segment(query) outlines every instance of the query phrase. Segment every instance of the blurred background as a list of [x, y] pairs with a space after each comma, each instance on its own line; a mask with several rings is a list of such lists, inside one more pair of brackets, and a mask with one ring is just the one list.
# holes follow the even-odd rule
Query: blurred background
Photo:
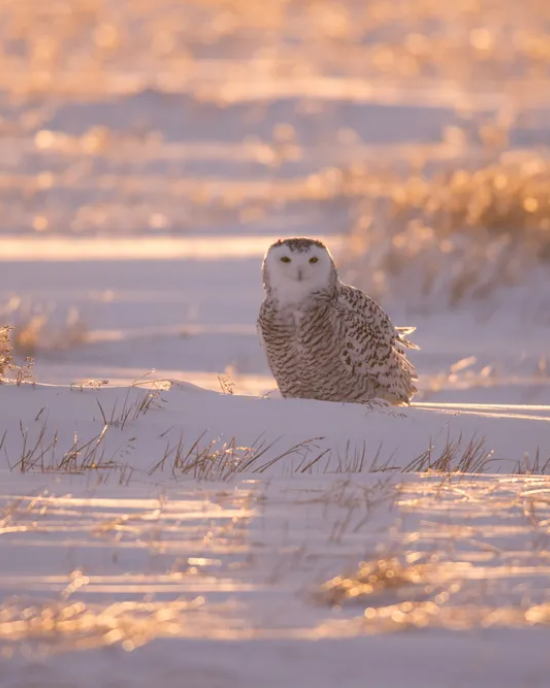
[[260, 263], [271, 240], [297, 234], [324, 238], [335, 255], [343, 277], [381, 301], [398, 325], [418, 325], [421, 400], [550, 401], [546, 361], [550, 328], [550, 4], [545, 0], [271, 0], [50, 0], [0, 0], [0, 324], [13, 324], [17, 356], [34, 356], [37, 379], [49, 382], [128, 382], [155, 368], [154, 376], [174, 376], [217, 389], [229, 377], [239, 392], [262, 394], [274, 388], [254, 328], [261, 297]]

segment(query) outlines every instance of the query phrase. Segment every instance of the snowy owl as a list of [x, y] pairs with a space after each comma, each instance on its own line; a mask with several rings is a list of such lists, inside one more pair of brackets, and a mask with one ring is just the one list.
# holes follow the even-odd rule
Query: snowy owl
[[414, 367], [406, 357], [404, 348], [418, 348], [404, 337], [416, 328], [395, 328], [388, 316], [375, 301], [358, 289], [341, 282], [331, 255], [321, 241], [305, 238], [279, 240], [269, 247], [263, 262], [262, 273], [265, 295], [258, 318], [258, 329], [266, 351], [269, 365], [283, 396], [346, 402], [365, 402], [377, 398], [395, 404], [406, 404], [417, 390], [413, 383], [416, 378]]

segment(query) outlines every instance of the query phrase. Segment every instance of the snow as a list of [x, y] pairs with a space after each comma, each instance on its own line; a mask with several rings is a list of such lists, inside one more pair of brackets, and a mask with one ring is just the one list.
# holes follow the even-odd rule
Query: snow
[[[416, 322], [422, 352], [413, 352], [425, 386], [440, 381], [412, 407], [392, 409], [279, 398], [256, 337], [254, 322], [261, 295], [260, 253], [216, 259], [161, 255], [75, 261], [79, 242], [57, 238], [71, 247], [72, 259], [4, 262], [4, 299], [56, 304], [50, 319], [62, 325], [64, 312], [76, 305], [86, 318], [87, 340], [78, 346], [61, 349], [53, 341], [36, 355], [36, 384], [0, 385], [1, 490], [0, 686], [21, 688], [39, 680], [42, 685], [175, 685], [206, 686], [279, 686], [299, 681], [323, 686], [364, 684], [366, 674], [376, 686], [544, 686], [547, 674], [545, 615], [547, 592], [546, 536], [548, 477], [527, 474], [548, 461], [549, 394], [545, 379], [533, 377], [532, 367], [542, 352], [534, 339], [524, 343], [513, 322], [499, 320], [489, 329], [468, 315]], [[396, 556], [403, 562], [429, 558], [434, 595], [453, 590], [424, 627], [390, 620], [404, 599], [423, 604], [408, 586], [356, 604], [331, 605], [318, 599], [319, 589], [327, 580], [355, 571], [360, 561]], [[459, 462], [470, 443], [482, 442], [480, 475], [402, 473], [431, 447], [430, 462], [457, 443], [453, 461]], [[481, 373], [484, 358], [521, 366], [518, 343], [525, 345], [523, 375]], [[218, 377], [226, 373], [235, 381], [234, 394], [223, 393]], [[363, 615], [368, 606], [378, 610], [370, 620]], [[214, 255], [219, 240], [210, 238]]]
[[[409, 408], [396, 409], [303, 400], [224, 394], [177, 381], [145, 380], [134, 387], [102, 387], [99, 381], [70, 387], [40, 385], [2, 386], [0, 394], [6, 401], [0, 430], [4, 435], [3, 452], [10, 466], [15, 466], [29, 448], [38, 445], [31, 463], [44, 453], [47, 466], [56, 466], [75, 444], [84, 445], [101, 436], [100, 451], [105, 461], [128, 466], [134, 471], [148, 473], [167, 451], [173, 457], [177, 446], [185, 456], [198, 440], [197, 450], [221, 451], [236, 444], [235, 461], [261, 452], [261, 457], [254, 461], [251, 471], [277, 475], [298, 473], [313, 460], [320, 457], [310, 470], [313, 474], [354, 472], [353, 465], [361, 457], [364, 467], [383, 467], [387, 470], [404, 470], [419, 456], [430, 448], [434, 460], [444, 453], [447, 446], [459, 440], [462, 453], [472, 441], [482, 440], [487, 455], [486, 472], [512, 472], [534, 463], [536, 455], [543, 464], [550, 459], [546, 445], [550, 405], [525, 405], [454, 403], [418, 403]], [[57, 444], [51, 452], [45, 450], [55, 438]], [[153, 389], [142, 389], [139, 384], [149, 385]]]
[[[443, 81], [368, 80], [347, 74], [265, 75], [255, 61], [221, 59], [184, 60], [186, 74], [148, 70], [122, 61], [90, 84], [68, 60], [59, 61], [63, 76], [47, 93], [24, 95], [13, 83], [1, 97], [0, 321], [23, 327], [37, 317], [45, 322], [18, 355], [34, 354], [34, 383], [0, 385], [0, 688], [187, 686], [191, 688], [370, 685], [380, 688], [540, 688], [548, 686], [548, 569], [550, 385], [546, 365], [549, 335], [546, 273], [537, 272], [518, 287], [502, 290], [497, 301], [470, 303], [454, 311], [413, 308], [406, 298], [384, 304], [397, 325], [418, 327], [412, 338], [422, 348], [410, 354], [420, 373], [420, 393], [410, 407], [390, 408], [280, 399], [258, 340], [255, 323], [262, 296], [260, 260], [272, 240], [302, 234], [325, 240], [340, 265], [348, 264], [350, 208], [343, 197], [323, 198], [324, 185], [338, 184], [338, 169], [351, 163], [399, 165], [428, 157], [435, 164], [491, 156], [474, 143], [446, 143], [445, 129], [464, 125], [466, 109], [488, 118], [509, 104], [510, 94]], [[326, 583], [355, 575], [361, 562], [395, 561], [412, 576], [404, 583], [329, 604]], [[542, 88], [532, 90], [510, 131], [510, 147], [541, 146], [548, 140], [548, 116]]]
[[[548, 561], [540, 544], [548, 511], [546, 477], [399, 478], [383, 475], [296, 477], [289, 479], [242, 478], [222, 483], [193, 481], [145, 483], [140, 478], [124, 485], [71, 475], [4, 475], [1, 503], [4, 516], [1, 534], [4, 553], [0, 587], [4, 602], [0, 631], [3, 653], [0, 676], [3, 686], [23, 686], [38, 680], [44, 685], [149, 685], [154, 679], [167, 686], [181, 685], [183, 674], [188, 685], [276, 686], [302, 678], [328, 688], [338, 677], [346, 685], [364, 685], [365, 673], [378, 685], [432, 686], [469, 684], [514, 687], [547, 676], [546, 630], [534, 621], [546, 596]], [[389, 588], [381, 597], [335, 608], [315, 598], [320, 585], [330, 577], [354, 570], [358, 561], [390, 555], [416, 559], [424, 553], [433, 564], [434, 593], [420, 593], [430, 599], [446, 588], [453, 591], [447, 602], [440, 600], [433, 629], [408, 626], [394, 612], [414, 591]], [[378, 609], [379, 617], [366, 618], [365, 607]]]

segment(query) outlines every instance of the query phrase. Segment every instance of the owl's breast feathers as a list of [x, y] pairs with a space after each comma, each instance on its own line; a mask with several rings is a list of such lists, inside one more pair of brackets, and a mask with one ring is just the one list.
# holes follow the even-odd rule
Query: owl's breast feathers
[[378, 397], [394, 403], [407, 403], [416, 390], [413, 381], [416, 371], [405, 355], [404, 348], [415, 348], [403, 335], [410, 333], [395, 328], [386, 313], [369, 297], [358, 289], [339, 283], [333, 291], [317, 295], [298, 305], [281, 307], [275, 298], [267, 296], [261, 307], [258, 324], [272, 372], [284, 396], [343, 401], [363, 402]]
[[300, 304], [282, 306], [275, 298], [267, 297], [263, 302], [258, 320], [258, 326], [267, 356], [269, 365], [283, 396], [322, 399], [331, 398], [330, 381], [335, 368], [333, 364], [337, 357], [337, 340], [328, 299], [324, 297], [319, 299], [312, 299]]

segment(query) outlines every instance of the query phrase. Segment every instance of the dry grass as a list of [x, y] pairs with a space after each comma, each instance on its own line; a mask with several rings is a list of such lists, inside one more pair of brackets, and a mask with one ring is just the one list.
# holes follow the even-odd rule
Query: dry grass
[[153, 390], [145, 392], [136, 400], [130, 403], [130, 393], [134, 386], [128, 388], [120, 410], [116, 401], [110, 413], [106, 413], [98, 398], [96, 400], [105, 427], [118, 427], [123, 431], [128, 422], [135, 421], [142, 416], [144, 416], [153, 408], [159, 409], [164, 401], [160, 394], [160, 390]]
[[120, 453], [119, 449], [108, 451], [104, 443], [108, 428], [106, 424], [99, 434], [87, 441], [80, 440], [78, 435], [75, 431], [73, 444], [65, 451], [59, 449], [59, 435], [57, 431], [52, 434], [48, 433], [46, 422], [42, 425], [36, 436], [31, 436], [28, 429], [20, 423], [19, 429], [21, 436], [21, 447], [19, 460], [12, 464], [8, 461], [9, 469], [13, 471], [19, 471], [23, 473], [34, 471], [41, 472], [57, 472], [81, 474], [87, 471], [106, 468], [114, 468], [118, 469], [122, 467], [115, 459]]
[[[119, 484], [127, 484], [135, 472], [133, 466], [123, 460], [126, 454], [134, 447], [135, 437], [124, 440], [122, 444], [105, 442], [113, 427], [123, 432], [129, 424], [144, 416], [153, 409], [161, 408], [162, 399], [159, 390], [146, 390], [135, 401], [130, 401], [130, 386], [120, 409], [116, 402], [110, 412], [106, 412], [99, 400], [96, 398], [103, 425], [100, 432], [88, 440], [83, 440], [76, 431], [71, 445], [65, 450], [60, 444], [58, 430], [52, 433], [48, 431], [47, 421], [43, 422], [38, 431], [33, 433], [20, 422], [19, 427], [21, 442], [18, 459], [12, 463], [6, 451], [6, 460], [11, 471], [30, 472], [47, 472], [81, 474], [97, 473], [100, 481], [105, 482], [104, 472], [117, 474]], [[41, 408], [34, 421], [39, 421], [45, 409]], [[7, 430], [0, 443], [0, 451], [6, 440]]]
[[388, 541], [377, 548], [380, 553], [359, 563], [357, 568], [331, 578], [314, 592], [316, 602], [338, 607], [362, 608], [361, 616], [338, 622], [350, 632], [350, 625], [359, 633], [391, 632], [405, 629], [446, 628], [458, 630], [499, 627], [525, 627], [550, 623], [550, 607], [544, 582], [548, 575], [547, 539], [548, 509], [548, 479], [505, 475], [502, 479], [475, 477], [464, 479], [449, 475], [442, 480], [437, 476], [407, 479], [392, 485], [398, 494], [394, 504], [399, 516]]
[[486, 447], [484, 438], [477, 439], [474, 437], [465, 443], [461, 433], [458, 438], [453, 440], [448, 437], [444, 448], [436, 453], [431, 441], [427, 450], [422, 453], [406, 466], [402, 471], [407, 472], [480, 473], [486, 472], [494, 452]]
[[[78, 91], [104, 88], [113, 75], [128, 69], [128, 64], [146, 68], [143, 72], [162, 74], [169, 84], [174, 75], [184, 73], [191, 82], [206, 76], [205, 60], [231, 57], [237, 44], [245, 55], [256, 57], [247, 64], [230, 63], [210, 77], [220, 76], [225, 84], [205, 82], [204, 92], [227, 93], [238, 74], [244, 82], [262, 78], [302, 78], [320, 73], [336, 74], [343, 69], [352, 77], [419, 80], [436, 78], [461, 84], [513, 86], [521, 79], [533, 81], [547, 77], [550, 58], [547, 37], [550, 13], [544, 0], [527, 0], [521, 7], [509, 0], [503, 0], [496, 11], [493, 0], [461, 0], [450, 5], [423, 0], [394, 3], [390, 11], [384, 0], [362, 3], [355, 0], [302, 2], [298, 0], [280, 0], [266, 5], [238, 0], [176, 2], [172, 0], [143, 0], [139, 3], [96, 0], [77, 0], [61, 12], [54, 6], [38, 6], [34, 0], [19, 0], [6, 5], [0, 35], [1, 54], [11, 86], [25, 92], [52, 89]], [[49, 29], [46, 35], [42, 29], [46, 21]]]
[[130, 651], [145, 644], [158, 636], [170, 636], [186, 627], [191, 619], [196, 621], [195, 616], [206, 601], [202, 596], [187, 600], [180, 599], [157, 602], [134, 602], [126, 600], [105, 606], [66, 599], [80, 586], [86, 585], [87, 577], [80, 571], [74, 571], [69, 584], [59, 600], [42, 602], [35, 599], [13, 598], [5, 599], [0, 608], [0, 643], [7, 658], [23, 643], [37, 651], [37, 646], [43, 651], [83, 650], [120, 644], [125, 650]]
[[2, 382], [11, 366], [13, 361], [12, 348], [10, 340], [10, 329], [7, 325], [0, 327], [0, 383]]
[[[258, 484], [237, 490], [203, 489], [178, 491], [176, 500], [152, 499], [131, 506], [122, 500], [114, 514], [112, 499], [94, 501], [84, 513], [77, 505], [83, 501], [65, 493], [59, 500], [50, 493], [16, 500], [4, 510], [4, 527], [22, 551], [34, 545], [36, 533], [80, 533], [91, 516], [94, 528], [85, 530], [108, 555], [107, 566], [88, 571], [77, 567], [65, 576], [22, 576], [20, 585], [35, 585], [33, 596], [6, 598], [0, 608], [0, 647], [4, 659], [14, 654], [88, 649], [118, 644], [129, 651], [156, 638], [280, 639], [348, 638], [369, 634], [429, 630], [414, 642], [430, 642], [434, 629], [458, 630], [545, 627], [550, 623], [548, 592], [548, 480], [504, 476], [459, 481], [455, 479], [353, 480], [290, 483], [258, 490]], [[329, 569], [357, 555], [368, 542], [378, 551], [341, 575], [333, 576], [313, 592], [316, 609], [302, 592]], [[377, 516], [365, 531], [353, 526], [373, 506], [367, 500], [389, 493], [394, 505]], [[138, 558], [130, 572], [124, 556], [113, 570], [120, 545], [126, 552], [143, 553], [146, 571]], [[200, 558], [181, 548], [182, 538], [190, 533], [203, 550]], [[136, 583], [162, 595], [162, 599], [134, 600]], [[51, 590], [52, 583], [64, 585], [57, 599], [37, 599], [40, 589]], [[161, 555], [153, 572], [146, 568], [151, 554]], [[116, 602], [100, 599], [105, 590], [122, 598]], [[264, 599], [268, 590], [272, 603], [258, 608], [253, 602]], [[230, 604], [215, 601], [218, 593], [231, 596]], [[183, 600], [181, 584], [189, 583]], [[25, 520], [14, 519], [18, 509]], [[332, 536], [339, 529], [338, 543]]]
[[[260, 475], [277, 466], [282, 466], [285, 474], [301, 475], [312, 473], [323, 475], [355, 475], [363, 473], [407, 473], [440, 474], [444, 476], [480, 474], [493, 471], [494, 452], [486, 446], [484, 438], [473, 438], [465, 442], [461, 434], [455, 439], [448, 438], [443, 448], [436, 450], [431, 440], [427, 449], [404, 466], [395, 453], [385, 455], [381, 444], [372, 457], [366, 444], [357, 447], [348, 442], [344, 452], [335, 451], [329, 447], [324, 447], [322, 437], [308, 439], [284, 450], [274, 450], [278, 440], [268, 443], [261, 436], [250, 446], [239, 445], [234, 437], [225, 444], [215, 440], [203, 443], [205, 432], [189, 445], [182, 434], [176, 443], [168, 442], [162, 456], [148, 471], [149, 475], [168, 472], [175, 478], [187, 476], [202, 480], [224, 481], [247, 473]], [[539, 451], [532, 461], [525, 457], [510, 460], [509, 471], [516, 474], [547, 475], [550, 470], [550, 458], [544, 460]], [[274, 453], [273, 458], [266, 458]]]
[[[454, 307], [465, 300], [487, 297], [500, 288], [520, 283], [539, 266], [550, 262], [550, 199], [546, 190], [550, 184], [550, 161], [531, 154], [521, 161], [503, 155], [492, 163], [444, 169], [435, 174], [426, 170], [412, 171], [401, 180], [393, 178], [383, 195], [376, 191], [353, 206], [353, 229], [350, 239], [353, 258], [347, 262], [352, 279], [376, 296], [402, 300], [405, 293], [409, 303], [427, 308], [437, 304]], [[360, 188], [360, 179], [354, 182]]]
[[[450, 5], [432, 0], [399, 1], [390, 12], [386, 1], [279, 0], [267, 6], [238, 0], [151, 1], [75, 0], [66, 7], [42, 7], [32, 0], [7, 3], [0, 29], [0, 56], [5, 66], [5, 89], [13, 95], [47, 93], [67, 102], [76, 95], [105, 102], [134, 93], [146, 95], [142, 119], [129, 106], [128, 127], [117, 131], [108, 115], [100, 121], [82, 111], [83, 131], [75, 132], [61, 124], [52, 124], [49, 104], [28, 109], [0, 122], [0, 129], [25, 134], [48, 170], [60, 154], [67, 160], [67, 174], [6, 171], [0, 201], [6, 196], [7, 225], [31, 231], [126, 233], [136, 231], [173, 231], [275, 220], [280, 227], [281, 211], [304, 215], [303, 224], [318, 224], [319, 205], [338, 217], [328, 225], [353, 229], [349, 266], [353, 281], [378, 296], [409, 297], [428, 307], [431, 296], [452, 305], [516, 282], [550, 255], [550, 204], [545, 190], [550, 181], [549, 161], [534, 152], [522, 161], [500, 155], [508, 147], [510, 127], [529, 127], [527, 108], [544, 103], [550, 64], [550, 11], [545, 0], [528, 0], [520, 6], [510, 0], [482, 0], [461, 0]], [[332, 115], [330, 100], [338, 93], [336, 108], [377, 96], [378, 91], [405, 98], [449, 94], [462, 124], [445, 130], [441, 148], [453, 150], [453, 166], [443, 170], [434, 145], [424, 156], [403, 151], [391, 158], [357, 155], [361, 135]], [[219, 162], [205, 148], [198, 160], [209, 172], [186, 171], [187, 163], [165, 128], [162, 95], [151, 105], [146, 88], [189, 94], [188, 106], [197, 141], [206, 134], [202, 124], [211, 118], [218, 130], [232, 129], [234, 116], [247, 121], [236, 151], [222, 152]], [[48, 313], [34, 313], [15, 329], [14, 346], [27, 356], [43, 346], [72, 346], [86, 340], [82, 319], [50, 337], [47, 332]], [[295, 101], [295, 107], [277, 121], [269, 110], [277, 99]], [[469, 144], [475, 144], [479, 160], [461, 163]], [[173, 160], [176, 167], [152, 174], [159, 160]], [[498, 104], [480, 108], [474, 95], [479, 92]], [[231, 165], [231, 173], [217, 173], [217, 162]], [[229, 112], [237, 101], [243, 112]]]
[[223, 394], [233, 395], [235, 392], [235, 383], [231, 376], [227, 374], [223, 374], [218, 376], [218, 380]]
[[318, 599], [331, 605], [342, 605], [349, 602], [362, 603], [367, 603], [374, 598], [379, 598], [386, 593], [397, 594], [403, 593], [410, 597], [412, 588], [421, 589], [425, 587], [429, 579], [430, 566], [425, 563], [410, 563], [403, 561], [396, 557], [391, 557], [361, 562], [356, 572], [347, 576], [337, 576], [323, 584], [318, 594]]
[[149, 475], [161, 472], [169, 471], [174, 478], [186, 476], [201, 480], [228, 480], [236, 475], [249, 473], [262, 474], [279, 462], [286, 460], [292, 461], [292, 473], [305, 473], [330, 452], [328, 449], [320, 449], [318, 442], [324, 438], [313, 438], [296, 444], [268, 459], [265, 454], [271, 453], [278, 440], [269, 443], [260, 436], [249, 446], [239, 445], [234, 438], [224, 443], [214, 440], [203, 443], [205, 432], [189, 445], [182, 434], [176, 443], [168, 442], [161, 458], [148, 471]]
[[34, 362], [33, 358], [27, 356], [21, 365], [17, 365], [14, 359], [12, 342], [10, 337], [10, 333], [13, 328], [9, 326], [2, 326], [0, 329], [0, 384], [14, 378], [15, 382], [18, 386], [27, 383], [34, 383], [35, 379], [33, 369]]
[[36, 300], [25, 300], [14, 296], [0, 310], [1, 317], [10, 323], [13, 331], [12, 338], [13, 351], [17, 354], [28, 357], [33, 357], [39, 351], [63, 350], [83, 345], [86, 341], [88, 329], [85, 321], [79, 309], [74, 306], [67, 308], [66, 312], [61, 313], [51, 304], [45, 304]]
[[520, 628], [542, 626], [548, 627], [550, 623], [550, 604], [546, 603], [532, 605], [527, 603], [490, 605], [483, 602], [451, 605], [446, 604], [449, 595], [444, 591], [434, 599], [423, 601], [407, 600], [393, 604], [367, 607], [361, 617], [335, 625], [332, 630], [336, 632], [340, 624], [346, 633], [365, 634], [388, 633], [406, 630], [437, 629], [445, 629], [455, 631], [466, 631], [474, 629], [507, 628]]
[[[323, 437], [311, 438], [290, 446], [278, 448], [280, 438], [269, 442], [260, 436], [250, 445], [239, 444], [235, 437], [226, 442], [205, 439], [206, 431], [191, 442], [182, 432], [177, 440], [168, 440], [161, 456], [145, 472], [150, 476], [167, 475], [174, 479], [189, 478], [204, 481], [229, 481], [244, 475], [263, 475], [279, 468], [284, 475], [355, 475], [369, 473], [395, 474], [414, 473], [448, 476], [464, 476], [494, 472], [493, 462], [498, 460], [482, 438], [473, 437], [466, 442], [460, 434], [455, 440], [449, 437], [442, 448], [436, 449], [431, 440], [427, 449], [404, 465], [403, 457], [385, 452], [382, 444], [372, 455], [366, 443], [358, 446], [348, 442], [343, 452], [325, 445]], [[140, 419], [152, 409], [160, 409], [159, 391], [150, 391], [131, 403], [126, 398], [120, 410], [114, 407], [109, 414], [97, 399], [103, 426], [98, 434], [84, 441], [76, 432], [72, 443], [66, 449], [61, 446], [58, 431], [49, 432], [45, 420], [36, 433], [19, 424], [20, 441], [16, 460], [7, 453], [7, 430], [0, 442], [10, 471], [41, 472], [116, 474], [121, 484], [126, 484], [130, 478], [144, 472], [123, 459], [130, 451], [134, 452], [139, 441], [137, 437], [125, 438], [121, 444], [114, 443], [113, 430], [124, 431], [129, 424]], [[535, 456], [510, 459], [506, 470], [514, 474], [547, 475], [550, 470], [550, 458], [538, 451]], [[41, 409], [34, 421], [39, 421], [45, 409]], [[98, 479], [105, 480], [105, 476], [98, 475]]]

